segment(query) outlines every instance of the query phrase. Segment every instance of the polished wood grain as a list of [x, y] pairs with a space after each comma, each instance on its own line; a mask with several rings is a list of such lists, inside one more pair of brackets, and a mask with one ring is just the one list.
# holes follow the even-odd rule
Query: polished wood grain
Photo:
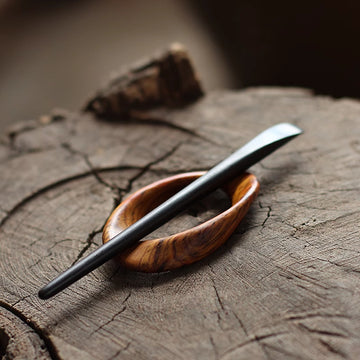
[[[213, 218], [195, 227], [179, 233], [162, 238], [142, 241], [122, 253], [116, 258], [122, 265], [135, 271], [152, 272], [159, 272], [174, 269], [197, 261], [205, 257], [214, 251], [226, 241], [234, 231], [247, 212], [259, 189], [259, 183], [254, 175], [246, 173], [227, 184], [224, 189], [231, 199], [232, 204], [230, 208]], [[117, 234], [134, 223], [181, 189], [205, 173], [203, 172], [191, 172], [177, 175], [158, 181], [143, 188], [136, 192], [124, 201], [113, 211], [104, 228], [103, 235], [103, 243], [107, 242]]]

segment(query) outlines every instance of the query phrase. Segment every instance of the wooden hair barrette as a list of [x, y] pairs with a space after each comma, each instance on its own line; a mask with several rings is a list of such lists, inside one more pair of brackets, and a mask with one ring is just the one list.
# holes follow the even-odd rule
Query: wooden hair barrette
[[[136, 193], [118, 207], [110, 217], [104, 229], [104, 244], [92, 253], [79, 261], [45, 286], [39, 292], [39, 298], [46, 299], [56, 294], [110, 259], [125, 251], [120, 257], [120, 261], [127, 266], [137, 270], [146, 271], [162, 271], [175, 268], [198, 260], [209, 254], [222, 244], [233, 232], [255, 197], [258, 190], [258, 183], [254, 175], [243, 173], [250, 167], [295, 137], [302, 133], [302, 130], [292, 124], [282, 123], [265, 130], [256, 137], [206, 173], [186, 174], [180, 175], [149, 185]], [[232, 207], [218, 216], [192, 229], [166, 238], [140, 242], [135, 247], [129, 248], [147, 235], [165, 223], [188, 206], [194, 201], [225, 184], [232, 199]]]

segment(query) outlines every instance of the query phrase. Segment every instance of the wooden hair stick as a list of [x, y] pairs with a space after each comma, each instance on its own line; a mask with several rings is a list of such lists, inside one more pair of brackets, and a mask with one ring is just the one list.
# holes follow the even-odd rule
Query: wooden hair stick
[[108, 242], [61, 274], [41, 289], [38, 294], [41, 299], [47, 299], [53, 296], [112, 258], [117, 254], [144, 237], [168, 221], [184, 209], [195, 200], [206, 195], [234, 177], [239, 175], [247, 169], [295, 137], [302, 133], [301, 129], [291, 124], [286, 123], [282, 123], [269, 128], [261, 133], [241, 148], [173, 196], [132, 225], [114, 237]]

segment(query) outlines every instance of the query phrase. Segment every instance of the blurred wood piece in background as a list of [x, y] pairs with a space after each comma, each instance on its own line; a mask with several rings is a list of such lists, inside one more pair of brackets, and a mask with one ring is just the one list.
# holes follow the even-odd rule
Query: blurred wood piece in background
[[204, 94], [191, 60], [184, 46], [174, 43], [166, 50], [153, 56], [149, 60], [145, 60], [137, 64], [124, 72], [113, 77], [106, 86], [95, 95], [85, 106], [85, 110], [92, 112], [100, 117], [120, 118], [128, 116], [132, 110], [144, 110], [160, 106], [180, 107], [196, 100]]

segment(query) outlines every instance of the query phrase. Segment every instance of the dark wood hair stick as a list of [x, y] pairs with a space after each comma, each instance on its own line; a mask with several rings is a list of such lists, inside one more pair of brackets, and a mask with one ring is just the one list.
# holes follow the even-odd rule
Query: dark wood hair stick
[[302, 133], [302, 130], [291, 124], [285, 123], [281, 123], [270, 128], [261, 133], [251, 141], [214, 167], [202, 176], [180, 191], [132, 225], [114, 237], [108, 242], [61, 274], [41, 289], [38, 294], [41, 299], [48, 299], [109, 260], [120, 252], [141, 239], [168, 221], [184, 209], [195, 200], [206, 195], [234, 177], [239, 175], [254, 164], [262, 159], [295, 137]]

